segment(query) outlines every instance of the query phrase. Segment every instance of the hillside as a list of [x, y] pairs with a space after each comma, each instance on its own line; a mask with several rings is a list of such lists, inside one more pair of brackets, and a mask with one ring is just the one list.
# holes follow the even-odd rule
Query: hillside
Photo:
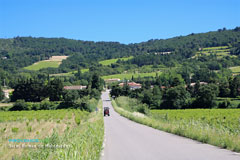
[[6, 70], [10, 71], [19, 69], [25, 67], [34, 63], [40, 60], [44, 60], [48, 59], [52, 56], [57, 55], [65, 55], [70, 56], [68, 60], [64, 61], [60, 67], [61, 68], [69, 68], [67, 69], [77, 68], [76, 65], [80, 66], [85, 67], [96, 62], [100, 60], [130, 56], [134, 56], [139, 54], [150, 53], [171, 52], [182, 56], [188, 58], [194, 55], [194, 51], [198, 50], [200, 48], [209, 47], [226, 46], [234, 43], [240, 41], [240, 34], [239, 27], [237, 27], [233, 30], [220, 30], [212, 32], [196, 34], [191, 34], [187, 36], [181, 36], [168, 39], [164, 40], [163, 39], [157, 40], [150, 40], [146, 42], [126, 45], [115, 42], [100, 42], [84, 41], [61, 38], [44, 38], [22, 37], [16, 37], [12, 39], [0, 39], [0, 67]]
[[[75, 74], [80, 69], [89, 69], [89, 73], [98, 72], [101, 76], [116, 75], [116, 76], [130, 70], [133, 71], [137, 71], [140, 73], [153, 73], [158, 68], [171, 68], [179, 66], [187, 66], [183, 63], [187, 63], [190, 68], [195, 68], [195, 70], [204, 67], [213, 70], [219, 70], [222, 68], [228, 68], [240, 65], [240, 62], [237, 57], [239, 54], [240, 31], [240, 27], [231, 30], [221, 29], [214, 31], [205, 33], [193, 34], [166, 39], [165, 40], [161, 39], [150, 40], [146, 42], [131, 44], [121, 44], [117, 42], [99, 42], [85, 41], [62, 38], [49, 38], [17, 37], [10, 39], [0, 39], [0, 81], [3, 86], [4, 78], [12, 87], [18, 78], [40, 77], [45, 79], [48, 74], [55, 75], [61, 75], [66, 76]], [[51, 56], [69, 56], [61, 64], [54, 62], [48, 63]], [[146, 72], [143, 66], [150, 66]], [[192, 57], [198, 56], [198, 59], [192, 59]], [[215, 52], [218, 54], [209, 54]], [[69, 79], [65, 79], [66, 83]], [[72, 82], [77, 80], [75, 78]], [[89, 77], [87, 74], [85, 77]], [[123, 58], [119, 60], [118, 58]]]

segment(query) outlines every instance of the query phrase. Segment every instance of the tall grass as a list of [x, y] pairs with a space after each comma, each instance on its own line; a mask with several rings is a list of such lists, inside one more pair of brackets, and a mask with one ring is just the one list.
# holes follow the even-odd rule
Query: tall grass
[[149, 112], [147, 105], [140, 102], [139, 100], [123, 96], [119, 97], [115, 100], [118, 106], [122, 108], [131, 112], [138, 112], [146, 114], [150, 113]]
[[[35, 145], [43, 145], [43, 147], [38, 147], [35, 149], [27, 149], [23, 151], [22, 155], [15, 155], [14, 158], [15, 160], [19, 159], [24, 160], [54, 160], [58, 159], [75, 160], [84, 160], [89, 159], [96, 160], [100, 158], [100, 154], [102, 149], [103, 138], [104, 134], [104, 125], [102, 113], [102, 103], [100, 100], [97, 105], [99, 109], [98, 113], [94, 112], [90, 113], [85, 111], [69, 109], [70, 110], [48, 111], [34, 111], [13, 112], [19, 115], [23, 114], [25, 119], [29, 121], [30, 115], [31, 112], [35, 113], [39, 113], [38, 118], [43, 119], [47, 117], [50, 118], [54, 112], [57, 115], [51, 120], [60, 121], [59, 123], [67, 125], [61, 134], [57, 128], [53, 128], [52, 134], [44, 138], [48, 140], [41, 142]], [[28, 127], [28, 132], [32, 132], [32, 127], [27, 125]], [[63, 148], [55, 146], [63, 146]], [[12, 112], [8, 114], [13, 114]], [[68, 117], [71, 115], [71, 118]], [[24, 117], [20, 117], [21, 119]], [[50, 121], [50, 119], [47, 120]]]

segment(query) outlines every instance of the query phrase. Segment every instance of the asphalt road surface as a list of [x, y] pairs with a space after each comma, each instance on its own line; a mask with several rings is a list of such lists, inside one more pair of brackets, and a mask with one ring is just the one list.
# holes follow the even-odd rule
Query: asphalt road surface
[[240, 160], [240, 154], [216, 147], [211, 145], [205, 144], [186, 138], [178, 136], [154, 129], [153, 128], [136, 123], [125, 118], [116, 113], [112, 107], [110, 99], [109, 99], [108, 91], [102, 94], [103, 107], [110, 107], [110, 116], [104, 117], [105, 133], [104, 150], [103, 150], [101, 159], [104, 160]]

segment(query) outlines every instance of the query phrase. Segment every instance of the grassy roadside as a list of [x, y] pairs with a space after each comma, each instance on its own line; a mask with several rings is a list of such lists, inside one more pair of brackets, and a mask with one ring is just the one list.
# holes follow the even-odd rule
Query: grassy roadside
[[119, 107], [118, 106], [114, 100], [112, 100], [112, 104], [115, 110], [116, 111], [121, 115], [125, 117], [138, 123], [140, 123], [151, 127], [157, 129], [171, 133], [196, 140], [201, 142], [206, 143], [217, 146], [223, 148], [238, 152], [240, 152], [240, 136], [239, 134], [235, 135], [227, 131], [217, 129], [208, 125], [201, 123], [197, 121], [194, 121], [191, 123], [186, 122], [182, 121], [165, 121], [157, 120], [153, 118], [150, 116], [138, 116], [138, 114], [127, 111]]

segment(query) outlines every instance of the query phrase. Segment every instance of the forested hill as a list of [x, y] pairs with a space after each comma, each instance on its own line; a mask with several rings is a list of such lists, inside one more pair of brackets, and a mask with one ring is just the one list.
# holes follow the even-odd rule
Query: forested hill
[[133, 48], [137, 48], [138, 50], [136, 51], [144, 51], [149, 53], [156, 52], [162, 52], [173, 51], [180, 52], [188, 58], [192, 56], [194, 52], [190, 51], [191, 50], [197, 50], [200, 48], [209, 47], [224, 46], [228, 46], [229, 44], [233, 44], [239, 41], [240, 39], [240, 27], [236, 27], [236, 28], [232, 30], [220, 29], [217, 31], [215, 31], [204, 33], [195, 34], [193, 33], [187, 36], [180, 36], [172, 38], [166, 39], [153, 39], [146, 42], [139, 43], [129, 45]]
[[73, 56], [73, 60], [78, 60], [76, 61], [71, 61], [71, 64], [80, 63], [76, 65], [85, 65], [90, 61], [94, 62], [98, 60], [108, 59], [113, 58], [127, 56], [132, 55], [132, 53], [127, 45], [121, 44], [117, 42], [96, 42], [75, 40], [62, 38], [43, 38], [21, 37], [17, 37], [13, 39], [0, 39], [0, 56], [2, 57], [0, 60], [0, 68], [3, 68], [5, 70], [13, 70], [27, 66], [36, 62], [40, 60], [44, 60], [54, 55], [64, 55]]
[[199, 48], [221, 46], [235, 46], [233, 52], [239, 52], [238, 48], [240, 39], [240, 27], [237, 27], [232, 30], [220, 29], [218, 31], [196, 34], [191, 34], [187, 36], [181, 36], [163, 40], [150, 40], [146, 42], [126, 45], [115, 42], [100, 42], [84, 41], [61, 38], [44, 38], [22, 37], [18, 37], [11, 39], [0, 39], [0, 67], [4, 70], [13, 72], [40, 60], [44, 60], [54, 55], [67, 55], [70, 57], [66, 60], [64, 60], [60, 67], [63, 70], [68, 70], [75, 69], [79, 66], [84, 67], [89, 67], [92, 65], [97, 64], [97, 61], [106, 59], [130, 56], [149, 54], [153, 53], [155, 54], [159, 54], [167, 52], [172, 53], [168, 58], [178, 60], [176, 59], [191, 58]]

